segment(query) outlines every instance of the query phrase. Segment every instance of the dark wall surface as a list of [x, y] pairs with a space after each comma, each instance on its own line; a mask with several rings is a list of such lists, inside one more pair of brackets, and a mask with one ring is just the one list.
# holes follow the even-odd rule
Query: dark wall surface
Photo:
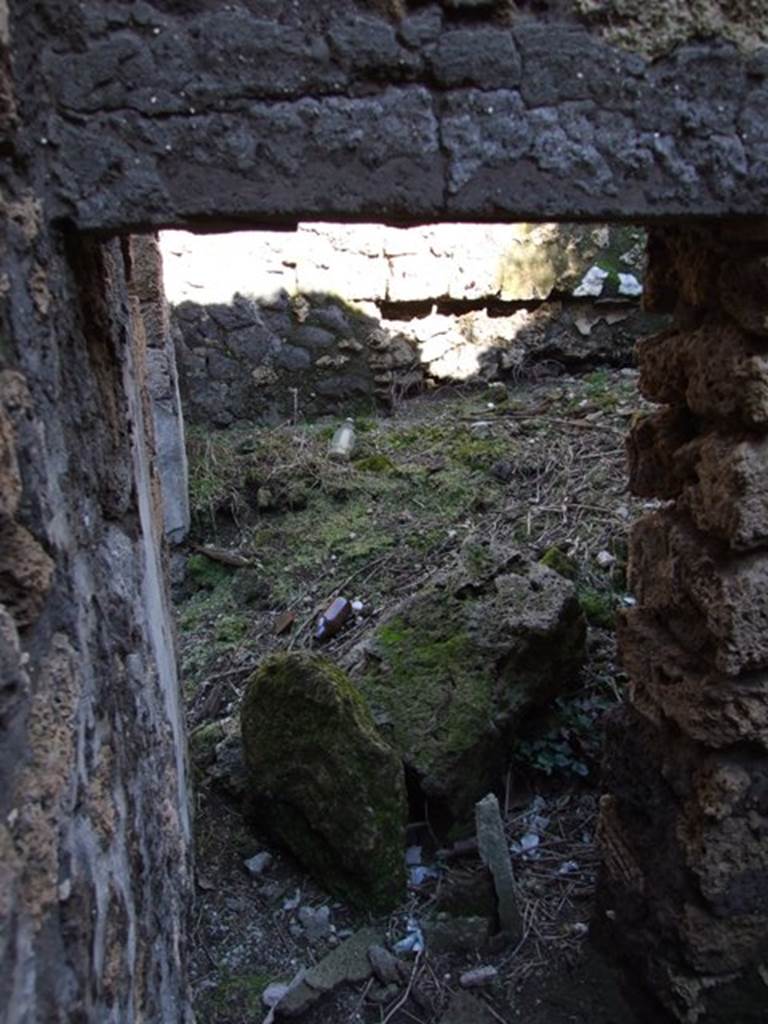
[[[22, 112], [31, 129], [28, 144], [49, 175], [51, 213], [85, 229], [110, 230], [132, 226], [288, 222], [302, 218], [433, 219], [649, 218], [765, 212], [768, 193], [768, 60], [748, 5], [721, 4], [720, 29], [741, 41], [697, 40], [696, 2], [670, 5], [689, 17], [677, 34], [681, 46], [654, 59], [610, 45], [599, 26], [590, 33], [585, 0], [547, 4], [537, 17], [504, 4], [394, 5], [403, 17], [388, 17], [369, 3], [255, 0], [222, 6], [201, 0], [87, 3], [18, 1], [12, 7]], [[618, 36], [628, 46], [652, 51], [669, 42], [669, 25], [643, 25], [640, 17], [635, 38], [629, 28]]]

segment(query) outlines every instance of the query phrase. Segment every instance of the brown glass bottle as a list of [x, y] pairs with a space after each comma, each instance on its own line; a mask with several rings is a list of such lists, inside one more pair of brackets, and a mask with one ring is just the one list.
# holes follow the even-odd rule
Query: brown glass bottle
[[314, 635], [315, 640], [320, 642], [328, 640], [337, 634], [349, 618], [352, 612], [352, 607], [350, 601], [342, 597], [336, 597], [320, 616], [317, 622]]

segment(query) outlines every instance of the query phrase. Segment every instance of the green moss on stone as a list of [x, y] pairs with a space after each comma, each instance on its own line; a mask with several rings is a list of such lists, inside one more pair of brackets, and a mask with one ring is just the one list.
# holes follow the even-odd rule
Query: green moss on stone
[[250, 781], [248, 800], [252, 816], [281, 842], [285, 844], [322, 884], [354, 903], [377, 910], [392, 909], [404, 895], [403, 845], [406, 804], [402, 762], [380, 737], [363, 696], [344, 673], [327, 658], [307, 651], [269, 656], [248, 682], [241, 713], [244, 754]]
[[498, 556], [479, 543], [475, 569], [470, 552], [463, 548], [463, 570], [436, 583], [407, 601], [376, 629], [369, 656], [356, 675], [361, 689], [391, 731], [391, 741], [414, 774], [427, 798], [456, 819], [463, 819], [502, 773], [509, 739], [529, 708], [554, 696], [565, 685], [583, 656], [584, 621], [570, 585], [542, 568], [506, 558], [500, 575]]
[[540, 559], [541, 564], [553, 570], [563, 577], [572, 580], [577, 578], [579, 571], [578, 563], [556, 546], [553, 546], [548, 549]]

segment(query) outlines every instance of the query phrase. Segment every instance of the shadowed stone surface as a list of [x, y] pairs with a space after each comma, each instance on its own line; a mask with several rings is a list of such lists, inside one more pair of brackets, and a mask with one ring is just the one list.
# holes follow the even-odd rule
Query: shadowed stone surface
[[349, 653], [353, 676], [369, 701], [382, 730], [416, 778], [430, 805], [458, 820], [471, 816], [475, 802], [488, 791], [502, 772], [511, 738], [527, 712], [562, 692], [579, 667], [584, 653], [585, 624], [572, 583], [540, 564], [530, 563], [516, 550], [492, 545], [473, 539], [464, 545], [461, 564], [452, 572], [445, 573], [383, 617], [371, 640]]
[[[620, 647], [629, 678], [629, 706], [613, 718], [608, 731], [600, 825], [603, 859], [595, 930], [639, 965], [663, 1002], [680, 1021], [759, 1024], [768, 1006], [765, 953], [768, 936], [768, 788], [768, 692], [766, 506], [765, 495], [768, 367], [761, 335], [768, 302], [762, 269], [766, 245], [758, 231], [671, 229], [651, 233], [647, 299], [653, 309], [677, 308], [674, 328], [638, 344], [641, 388], [669, 407], [636, 423], [629, 441], [631, 482], [634, 492], [673, 500], [636, 523], [631, 534], [628, 578], [638, 602], [619, 622]], [[735, 267], [745, 267], [738, 281], [739, 301], [719, 285], [736, 288]]]
[[245, 799], [250, 815], [307, 866], [320, 882], [356, 904], [379, 910], [391, 910], [404, 896], [405, 874], [403, 857], [406, 805], [402, 766], [397, 755], [380, 738], [363, 697], [339, 668], [321, 655], [299, 652], [269, 656], [248, 682], [241, 709], [243, 749], [248, 778]]
[[278, 7], [270, 0], [218, 11], [179, 2], [68, 6], [49, 0], [12, 24], [18, 49], [54, 106], [31, 110], [30, 136], [51, 177], [54, 209], [83, 228], [112, 229], [129, 225], [335, 217], [416, 218], [547, 218], [566, 212], [579, 217], [651, 218], [671, 214], [763, 213], [768, 195], [768, 96], [764, 85], [768, 67], [730, 43], [692, 43], [654, 62], [603, 42], [566, 12], [542, 25], [529, 15], [513, 16], [507, 24], [455, 22], [433, 6], [400, 23], [366, 11], [349, 0], [322, 9], [308, 0]]

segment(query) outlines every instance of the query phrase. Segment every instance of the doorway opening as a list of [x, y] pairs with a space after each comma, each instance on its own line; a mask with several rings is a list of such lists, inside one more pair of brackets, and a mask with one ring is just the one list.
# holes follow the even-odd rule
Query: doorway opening
[[[422, 1002], [402, 1007], [437, 1019], [451, 986], [481, 955], [498, 973], [488, 1007], [507, 1014], [512, 1003], [550, 1023], [577, 964], [591, 1022], [634, 1014], [612, 971], [594, 957], [587, 942], [598, 857], [595, 845], [602, 720], [622, 699], [625, 679], [616, 661], [616, 613], [634, 603], [626, 579], [628, 524], [651, 503], [627, 495], [623, 434], [634, 415], [651, 407], [636, 392], [635, 340], [666, 327], [668, 318], [641, 310], [646, 241], [642, 229], [596, 225], [435, 225], [421, 229], [307, 224], [292, 232], [253, 232], [221, 236], [160, 235], [168, 318], [184, 413], [189, 479], [190, 533], [177, 530], [171, 563], [197, 804], [198, 864], [202, 880], [193, 980], [202, 1019], [222, 1024], [256, 1008], [267, 984], [289, 980], [306, 961], [321, 960], [361, 924], [366, 911], [317, 867], [310, 826], [290, 850], [248, 804], [252, 781], [242, 755], [241, 708], [249, 681], [269, 657], [319, 653], [341, 669], [362, 694], [380, 738], [404, 764], [407, 820], [403, 857], [408, 882], [389, 925], [394, 940], [416, 921], [435, 963], [420, 982]], [[496, 792], [513, 861], [526, 933], [514, 955], [499, 939], [499, 924], [474, 839], [474, 803]], [[312, 1012], [312, 1021], [347, 1019], [361, 994], [344, 988]], [[403, 991], [380, 985], [380, 999], [361, 1002], [362, 1020], [393, 1009]], [[318, 624], [336, 600], [344, 605], [344, 623], [333, 636], [322, 636]], [[353, 422], [354, 447], [334, 459], [332, 443], [345, 421]], [[300, 761], [309, 755], [290, 728], [278, 741]], [[348, 845], [358, 842], [350, 808]], [[572, 1019], [573, 997], [567, 997], [562, 1020]]]

